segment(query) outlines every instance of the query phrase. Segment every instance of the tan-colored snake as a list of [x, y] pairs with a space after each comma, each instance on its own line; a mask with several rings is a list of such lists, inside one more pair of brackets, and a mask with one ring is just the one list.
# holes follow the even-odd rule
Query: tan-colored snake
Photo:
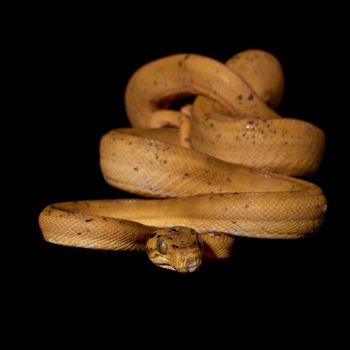
[[[290, 176], [310, 175], [317, 170], [324, 151], [324, 134], [320, 129], [307, 122], [289, 118], [282, 118], [272, 109], [278, 106], [283, 93], [284, 81], [282, 69], [276, 58], [270, 54], [259, 50], [248, 50], [233, 57], [225, 65], [209, 58], [192, 54], [179, 54], [159, 59], [140, 68], [130, 79], [125, 94], [126, 110], [133, 128], [112, 130], [102, 137], [100, 148], [100, 163], [105, 180], [110, 184], [123, 190], [156, 199], [128, 199], [69, 202], [50, 205], [42, 211], [38, 220], [46, 241], [63, 245], [112, 250], [146, 250], [151, 261], [162, 267], [182, 272], [191, 272], [197, 270], [203, 259], [216, 259], [230, 257], [234, 236], [281, 239], [299, 238], [319, 230], [326, 208], [326, 200], [321, 189], [316, 185]], [[197, 95], [192, 107], [186, 107], [178, 111], [168, 109], [173, 99], [189, 95]]]

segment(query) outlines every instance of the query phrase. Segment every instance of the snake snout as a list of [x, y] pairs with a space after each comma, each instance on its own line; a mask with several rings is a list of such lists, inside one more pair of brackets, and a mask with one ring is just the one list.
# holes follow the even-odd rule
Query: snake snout
[[190, 273], [195, 271], [198, 270], [201, 264], [201, 260], [199, 259], [191, 258], [187, 260], [186, 260], [185, 264], [181, 267], [177, 268], [177, 271], [183, 273]]

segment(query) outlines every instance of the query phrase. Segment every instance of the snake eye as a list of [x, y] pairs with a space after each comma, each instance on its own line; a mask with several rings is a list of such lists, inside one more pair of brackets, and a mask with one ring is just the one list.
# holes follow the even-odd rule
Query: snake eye
[[163, 240], [158, 240], [157, 243], [157, 247], [156, 247], [159, 253], [164, 254], [166, 254], [167, 250], [167, 245], [165, 241]]
[[204, 245], [204, 243], [203, 239], [201, 235], [198, 235], [198, 243], [200, 248], [203, 249]]

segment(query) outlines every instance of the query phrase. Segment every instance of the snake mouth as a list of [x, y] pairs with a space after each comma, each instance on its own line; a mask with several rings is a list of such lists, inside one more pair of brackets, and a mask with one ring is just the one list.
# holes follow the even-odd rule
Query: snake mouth
[[166, 264], [157, 264], [158, 267], [182, 273], [190, 273], [196, 271], [199, 267], [200, 266], [196, 263], [182, 267], [178, 267], [176, 268], [170, 265]]
[[199, 269], [200, 265], [201, 265], [200, 262], [199, 262], [195, 260], [192, 260], [181, 266], [178, 266], [174, 267], [173, 265], [166, 263], [156, 263], [154, 262], [158, 267], [181, 273], [191, 273]]
[[173, 271], [179, 271], [176, 269], [172, 266], [168, 264], [164, 264], [166, 263], [162, 264], [156, 263], [157, 266], [161, 268], [167, 269]]

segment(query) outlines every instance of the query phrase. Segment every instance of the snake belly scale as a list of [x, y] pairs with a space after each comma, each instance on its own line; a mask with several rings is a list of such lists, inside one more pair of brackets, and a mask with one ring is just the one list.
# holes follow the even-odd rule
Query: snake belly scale
[[[320, 228], [327, 206], [325, 197], [319, 186], [291, 176], [311, 175], [317, 171], [324, 151], [325, 137], [323, 131], [311, 124], [300, 120], [280, 117], [275, 111], [283, 95], [284, 83], [282, 68], [275, 56], [260, 50], [247, 50], [234, 56], [225, 65], [208, 57], [186, 54], [173, 55], [148, 63], [135, 72], [127, 86], [125, 96], [126, 110], [133, 128], [115, 129], [103, 136], [100, 145], [100, 163], [104, 178], [110, 185], [149, 198], [141, 199], [118, 199], [68, 202], [49, 205], [40, 214], [39, 223], [45, 239], [50, 242], [62, 245], [111, 250], [146, 251], [151, 261], [161, 267], [181, 272], [191, 272], [197, 270], [203, 261], [230, 257], [236, 236], [276, 239], [293, 239], [310, 235]], [[194, 104], [178, 111], [171, 109], [171, 103], [178, 96], [197, 95]]]

